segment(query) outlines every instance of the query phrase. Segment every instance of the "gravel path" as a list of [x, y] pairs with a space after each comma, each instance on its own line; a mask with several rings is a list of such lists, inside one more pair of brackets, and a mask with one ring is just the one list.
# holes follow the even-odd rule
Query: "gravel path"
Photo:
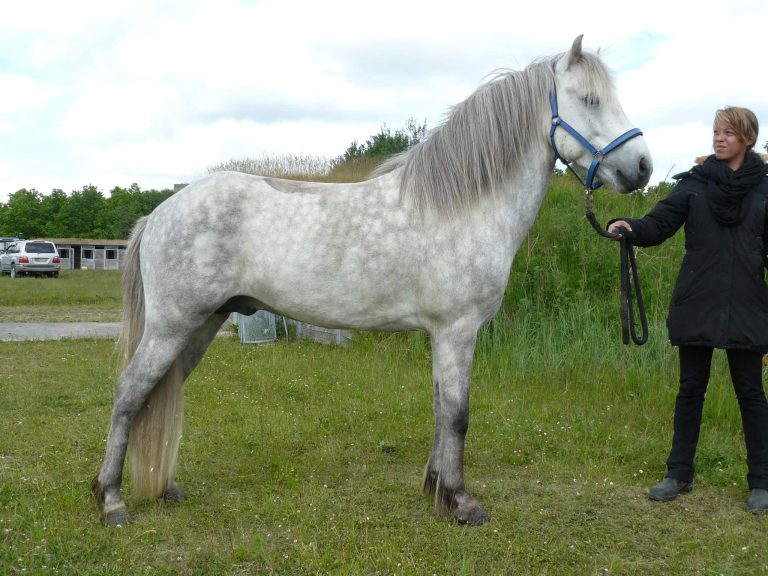
[[[94, 338], [118, 338], [122, 326], [120, 322], [61, 322], [59, 323], [0, 323], [0, 341], [58, 340], [63, 339]], [[230, 336], [234, 335], [230, 328], [228, 321], [222, 327], [218, 334]]]
[[80, 323], [0, 323], [0, 341], [54, 340], [63, 339], [90, 338], [115, 338], [120, 334], [121, 323], [82, 322]]

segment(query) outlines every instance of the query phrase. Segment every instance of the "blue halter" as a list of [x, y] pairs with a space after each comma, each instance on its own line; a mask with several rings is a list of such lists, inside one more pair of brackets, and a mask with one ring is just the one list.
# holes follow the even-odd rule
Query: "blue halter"
[[[602, 182], [595, 183], [595, 177], [601, 161], [606, 155], [631, 139], [644, 133], [638, 128], [631, 129], [615, 139], [599, 151], [575, 129], [558, 115], [557, 97], [554, 90], [549, 93], [552, 115], [550, 134], [551, 146], [557, 157], [578, 179], [585, 186], [585, 191], [590, 192], [602, 186]], [[574, 137], [581, 145], [589, 151], [593, 158], [587, 173], [586, 182], [560, 154], [555, 143], [555, 132], [558, 127], [561, 127]]]
[[[559, 117], [556, 95], [553, 90], [550, 94], [552, 117], [550, 133], [551, 146], [557, 157], [577, 178], [584, 186], [588, 221], [599, 234], [605, 237], [616, 237], [619, 232], [610, 233], [603, 229], [597, 221], [592, 208], [592, 192], [601, 186], [602, 182], [594, 182], [601, 160], [609, 153], [636, 136], [642, 135], [642, 131], [637, 128], [631, 129], [615, 139], [599, 151], [575, 129]], [[640, 285], [633, 245], [622, 234], [621, 241], [621, 254], [620, 277], [621, 282], [620, 313], [622, 328], [622, 341], [627, 345], [631, 338], [634, 344], [643, 345], [648, 340], [648, 323]], [[557, 148], [554, 136], [558, 126], [564, 129], [592, 154], [593, 158], [587, 173], [586, 182], [560, 154]], [[637, 335], [634, 319], [634, 309], [633, 300], [636, 301], [642, 329], [641, 337]], [[634, 295], [630, 279], [634, 279]]]

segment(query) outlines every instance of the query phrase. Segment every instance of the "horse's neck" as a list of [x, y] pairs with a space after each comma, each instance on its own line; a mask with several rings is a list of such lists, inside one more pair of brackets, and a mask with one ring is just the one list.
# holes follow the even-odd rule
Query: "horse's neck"
[[547, 152], [531, 154], [528, 162], [523, 165], [523, 169], [510, 176], [498, 194], [496, 220], [506, 227], [514, 251], [530, 229], [539, 211], [545, 195], [554, 166], [554, 156]]

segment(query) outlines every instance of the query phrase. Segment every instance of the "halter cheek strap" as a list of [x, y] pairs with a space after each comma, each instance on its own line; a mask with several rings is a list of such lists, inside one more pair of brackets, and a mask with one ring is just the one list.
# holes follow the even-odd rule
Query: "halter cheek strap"
[[[603, 148], [598, 150], [572, 126], [559, 117], [556, 93], [553, 89], [549, 94], [552, 114], [550, 133], [550, 140], [551, 146], [557, 157], [577, 178], [584, 186], [586, 191], [592, 192], [602, 186], [602, 182], [595, 183], [595, 177], [601, 161], [606, 155], [631, 139], [644, 133], [639, 129], [634, 128], [619, 136]], [[555, 132], [558, 127], [562, 128], [575, 138], [593, 157], [585, 180], [571, 167], [571, 163], [564, 159], [559, 152], [555, 140]]]

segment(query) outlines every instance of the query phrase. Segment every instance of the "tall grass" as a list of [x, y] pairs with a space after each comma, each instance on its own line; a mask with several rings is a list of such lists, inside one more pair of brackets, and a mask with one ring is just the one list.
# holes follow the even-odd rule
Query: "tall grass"
[[[637, 258], [649, 321], [650, 341], [641, 347], [620, 344], [618, 245], [598, 236], [586, 221], [580, 187], [570, 179], [560, 176], [554, 178], [543, 208], [514, 263], [503, 308], [491, 322], [481, 330], [476, 359], [480, 382], [485, 378], [500, 385], [507, 382], [539, 387], [543, 403], [554, 408], [566, 405], [572, 411], [589, 404], [612, 407], [602, 418], [614, 424], [611, 457], [624, 458], [621, 447], [643, 457], [637, 467], [652, 468], [660, 478], [671, 435], [671, 414], [677, 387], [678, 367], [676, 350], [668, 343], [665, 322], [668, 304], [683, 251], [682, 233], [657, 248], [637, 249]], [[723, 461], [738, 462], [743, 456], [740, 420], [723, 353], [717, 353], [714, 360], [711, 384], [705, 408], [708, 431], [703, 432], [707, 439], [716, 438], [711, 445], [705, 439], [699, 452], [699, 475], [707, 482], [718, 485], [740, 482], [742, 473], [724, 473]], [[596, 209], [605, 221], [616, 216], [642, 216], [660, 199], [653, 194], [618, 195], [603, 191], [596, 200]], [[621, 432], [636, 434], [638, 429], [628, 430], [625, 423], [636, 419], [638, 409], [643, 410], [643, 432], [653, 425], [655, 433], [644, 445], [635, 437], [629, 445]], [[594, 447], [588, 442], [570, 446], [562, 456], [582, 460]]]
[[313, 179], [319, 175], [326, 174], [333, 168], [334, 163], [332, 159], [320, 156], [287, 154], [277, 155], [264, 154], [254, 157], [245, 157], [228, 160], [208, 167], [208, 173], [223, 171], [234, 171], [260, 175], [301, 179]]
[[264, 154], [260, 156], [234, 159], [208, 167], [208, 173], [223, 171], [235, 171], [250, 174], [296, 180], [344, 183], [361, 181], [367, 177], [381, 160], [367, 157], [358, 158], [350, 161], [341, 161], [341, 159], [309, 155], [295, 155], [291, 154], [277, 155]]

